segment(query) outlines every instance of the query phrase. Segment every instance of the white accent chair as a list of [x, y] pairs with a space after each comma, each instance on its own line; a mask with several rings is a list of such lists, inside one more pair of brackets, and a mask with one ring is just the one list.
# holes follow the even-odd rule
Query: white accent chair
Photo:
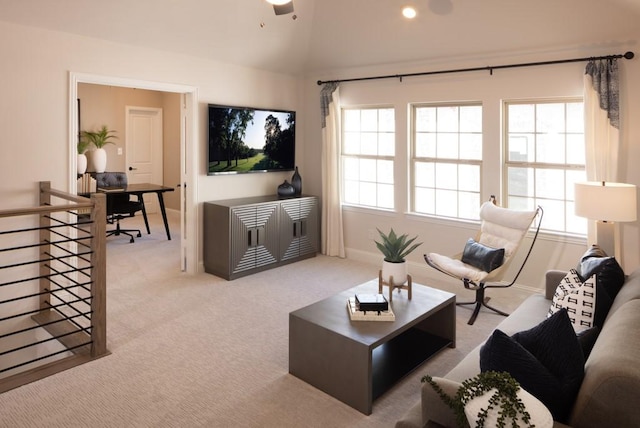
[[[488, 272], [462, 261], [463, 252], [450, 257], [436, 253], [429, 253], [424, 255], [425, 260], [429, 266], [452, 277], [462, 280], [464, 287], [469, 290], [476, 290], [475, 300], [468, 302], [458, 302], [457, 305], [475, 305], [473, 312], [468, 324], [473, 325], [482, 306], [504, 316], [508, 314], [487, 304], [489, 298], [485, 296], [485, 289], [490, 288], [507, 288], [514, 284], [527, 261], [537, 238], [543, 214], [543, 209], [539, 205], [535, 211], [522, 211], [503, 208], [496, 205], [493, 198], [489, 201], [484, 203], [480, 209], [481, 227], [475, 238], [476, 242], [490, 248], [497, 249], [504, 249], [504, 259], [500, 266]], [[516, 274], [509, 283], [504, 283], [503, 279], [523, 239], [537, 216], [539, 218], [535, 233], [528, 251]]]

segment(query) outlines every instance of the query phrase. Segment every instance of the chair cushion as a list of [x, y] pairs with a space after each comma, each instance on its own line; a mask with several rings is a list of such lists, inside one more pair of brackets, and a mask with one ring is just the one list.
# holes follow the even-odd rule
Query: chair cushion
[[472, 238], [469, 238], [464, 249], [461, 260], [462, 262], [473, 266], [486, 272], [490, 272], [502, 265], [504, 258], [504, 248], [497, 249], [489, 247], [474, 241]]
[[568, 316], [566, 309], [562, 309], [531, 329], [517, 333], [510, 337], [497, 328], [480, 349], [480, 371], [507, 371], [520, 383], [521, 387], [539, 399], [551, 412], [555, 420], [562, 422], [566, 421], [584, 376], [584, 357], [579, 343]]

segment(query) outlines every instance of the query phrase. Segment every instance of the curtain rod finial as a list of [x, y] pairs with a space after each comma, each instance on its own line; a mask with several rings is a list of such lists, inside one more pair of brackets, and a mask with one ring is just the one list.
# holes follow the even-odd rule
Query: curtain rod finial
[[624, 58], [627, 59], [633, 59], [634, 57], [634, 53], [630, 51], [628, 51], [624, 54]]

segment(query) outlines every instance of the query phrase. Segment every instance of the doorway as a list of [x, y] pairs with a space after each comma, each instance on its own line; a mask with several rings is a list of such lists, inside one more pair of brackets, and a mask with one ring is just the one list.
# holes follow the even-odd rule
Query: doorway
[[166, 183], [172, 187], [178, 184], [177, 190], [180, 195], [179, 209], [180, 213], [181, 241], [180, 262], [181, 270], [191, 274], [197, 273], [198, 260], [197, 253], [197, 242], [194, 238], [198, 236], [197, 208], [196, 198], [197, 192], [197, 159], [198, 155], [196, 126], [197, 106], [197, 92], [195, 87], [165, 83], [136, 80], [70, 72], [69, 122], [69, 193], [76, 193], [76, 164], [77, 160], [76, 151], [77, 138], [79, 130], [78, 119], [78, 84], [85, 83], [125, 88], [133, 88], [179, 94], [180, 104], [179, 144], [180, 146], [179, 183]]

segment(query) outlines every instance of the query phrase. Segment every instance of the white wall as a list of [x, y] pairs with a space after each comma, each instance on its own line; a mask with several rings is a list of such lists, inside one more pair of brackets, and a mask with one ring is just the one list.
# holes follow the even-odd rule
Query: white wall
[[[340, 96], [342, 106], [390, 105], [396, 110], [396, 156], [395, 169], [396, 191], [394, 212], [349, 208], [344, 209], [345, 244], [347, 248], [347, 257], [368, 261], [377, 264], [380, 258], [373, 242], [376, 226], [384, 230], [393, 227], [397, 231], [418, 235], [424, 244], [409, 257], [410, 271], [430, 281], [448, 280], [427, 267], [422, 256], [427, 252], [454, 254], [462, 250], [467, 238], [475, 235], [476, 225], [465, 225], [408, 214], [409, 196], [405, 190], [409, 179], [408, 143], [409, 137], [408, 120], [409, 104], [419, 102], [477, 101], [483, 103], [484, 143], [482, 197], [487, 200], [490, 194], [501, 195], [500, 171], [501, 165], [501, 100], [530, 99], [554, 97], [582, 96], [585, 62], [558, 65], [497, 70], [491, 75], [487, 72], [475, 72], [404, 78], [402, 82], [395, 79], [341, 83]], [[319, 76], [310, 76], [305, 86], [306, 92], [305, 107], [310, 123], [305, 139], [308, 159], [320, 157], [321, 133], [316, 129], [320, 127], [319, 87], [316, 83], [317, 79], [324, 80], [428, 71], [573, 58], [622, 53], [634, 47], [619, 47], [590, 53], [563, 51], [550, 59], [550, 53], [529, 56], [489, 59], [483, 63], [463, 61], [435, 64], [339, 70]], [[623, 139], [621, 181], [640, 185], [640, 173], [636, 166], [639, 162], [640, 123], [636, 119], [640, 113], [640, 61], [620, 59], [622, 88], [621, 103], [623, 114], [621, 135]], [[544, 236], [537, 243], [530, 260], [517, 283], [538, 288], [543, 285], [543, 273], [548, 269], [566, 269], [574, 267], [586, 247], [586, 240], [564, 240], [551, 236]], [[640, 264], [640, 247], [638, 243], [638, 222], [622, 225], [623, 266], [628, 273]], [[319, 166], [306, 162], [307, 173], [320, 174]], [[314, 192], [321, 192], [320, 185], [314, 184]]]

